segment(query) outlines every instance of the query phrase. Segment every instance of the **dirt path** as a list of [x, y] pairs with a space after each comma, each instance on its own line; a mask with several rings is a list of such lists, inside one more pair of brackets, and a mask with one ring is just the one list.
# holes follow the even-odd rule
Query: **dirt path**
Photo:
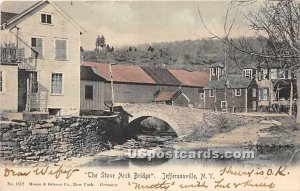
[[269, 127], [274, 125], [271, 123], [263, 124], [265, 123], [257, 123], [255, 124], [249, 124], [245, 126], [239, 127], [229, 132], [225, 133], [221, 133], [211, 138], [206, 141], [186, 142], [179, 142], [176, 146], [176, 148], [191, 148], [210, 147], [236, 147], [242, 145], [252, 145], [256, 144], [259, 138], [259, 133], [258, 133], [260, 129], [268, 128]]
[[251, 145], [256, 144], [259, 138], [259, 134], [258, 133], [260, 129], [268, 128], [269, 127], [273, 125], [269, 124], [262, 124], [258, 123], [256, 124], [249, 124], [245, 126], [238, 128], [226, 133], [223, 133], [219, 134], [208, 140], [207, 144], [210, 145], [232, 146], [244, 145], [253, 144]]

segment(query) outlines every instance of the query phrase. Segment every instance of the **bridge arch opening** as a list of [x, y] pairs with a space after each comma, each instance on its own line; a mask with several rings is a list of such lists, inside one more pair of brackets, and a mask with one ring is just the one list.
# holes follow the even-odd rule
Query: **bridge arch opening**
[[178, 137], [178, 133], [176, 131], [177, 124], [172, 123], [174, 122], [167, 121], [158, 117], [154, 116], [146, 115], [148, 116], [139, 116], [129, 120], [128, 129], [132, 135], [148, 135], [160, 137], [169, 137], [176, 138]]

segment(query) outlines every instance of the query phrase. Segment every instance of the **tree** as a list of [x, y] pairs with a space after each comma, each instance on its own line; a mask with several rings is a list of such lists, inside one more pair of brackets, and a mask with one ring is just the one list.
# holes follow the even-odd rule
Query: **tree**
[[[297, 93], [299, 98], [300, 88], [300, 2], [297, 0], [276, 0], [270, 1], [266, 0], [262, 6], [259, 9], [248, 14], [242, 14], [239, 8], [256, 2], [256, 0], [232, 0], [230, 3], [230, 8], [234, 8], [235, 17], [230, 24], [227, 18], [228, 13], [234, 9], [228, 9], [227, 12], [225, 22], [231, 29], [235, 21], [238, 14], [245, 18], [253, 31], [253, 36], [249, 37], [253, 41], [236, 40], [228, 37], [224, 39], [213, 33], [207, 28], [201, 16], [200, 11], [199, 12], [200, 17], [206, 29], [216, 38], [220, 39], [226, 44], [239, 51], [264, 60], [282, 61], [288, 64], [290, 67], [295, 69], [296, 73]], [[296, 123], [300, 126], [300, 99], [297, 100], [297, 111]]]
[[95, 42], [96, 46], [96, 49], [98, 50], [101, 48], [99, 47], [104, 48], [106, 44], [105, 43], [105, 39], [103, 35], [102, 34], [100, 38], [99, 34], [96, 40], [96, 44]]
[[110, 44], [107, 44], [105, 50], [108, 52], [112, 51], [111, 50], [111, 49], [109, 45]]

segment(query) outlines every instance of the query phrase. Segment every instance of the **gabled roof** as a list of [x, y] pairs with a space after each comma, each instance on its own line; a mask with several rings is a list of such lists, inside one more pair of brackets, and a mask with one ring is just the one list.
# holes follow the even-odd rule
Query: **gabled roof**
[[85, 66], [81, 65], [80, 68], [80, 78], [81, 80], [92, 81], [105, 81], [105, 79], [95, 73], [96, 68], [88, 67], [90, 66]]
[[210, 64], [209, 68], [220, 67], [224, 68], [225, 67], [223, 63], [217, 62]]
[[160, 91], [157, 96], [154, 100], [154, 102], [158, 102], [171, 101], [175, 100], [182, 92], [181, 91], [177, 91], [169, 92]]
[[275, 60], [270, 60], [262, 61], [262, 62], [258, 64], [258, 67], [267, 69], [268, 68], [289, 68], [292, 64], [293, 66], [292, 60], [288, 60], [286, 59], [281, 61]]
[[258, 65], [259, 64], [253, 63], [248, 63], [246, 64], [241, 68], [246, 69], [256, 69]]
[[[112, 65], [112, 69], [113, 79], [114, 82], [126, 83], [145, 84], [156, 84], [156, 82], [146, 73], [141, 68], [141, 67], [134, 65]], [[110, 81], [109, 66], [109, 64], [98, 63], [94, 62], [84, 62], [83, 65], [92, 67], [97, 69], [96, 74], [100, 75], [102, 77], [107, 81]]]
[[[40, 8], [46, 3], [50, 4], [52, 6], [64, 17], [75, 26], [79, 30], [81, 34], [85, 32], [85, 30], [75, 22], [68, 16], [59, 8], [53, 3], [50, 1], [46, 0], [44, 1], [39, 1], [23, 11], [19, 14], [16, 15], [5, 22], [7, 27], [13, 24], [18, 21], [22, 18], [30, 13], [35, 10]], [[1, 23], [2, 25], [2, 22]]]
[[169, 69], [170, 73], [171, 73], [180, 81], [182, 86], [197, 87], [202, 87], [207, 86], [209, 79], [209, 73], [205, 71], [195, 71], [179, 70]]
[[148, 67], [142, 66], [141, 68], [158, 84], [161, 85], [163, 85], [180, 86], [181, 84], [179, 80], [175, 78], [169, 70], [162, 68]]
[[1, 10], [1, 26], [4, 22], [5, 23], [12, 18], [17, 15], [19, 14], [15, 13], [7, 12], [2, 12]]
[[227, 88], [231, 88], [231, 89], [235, 88], [239, 88], [244, 89], [248, 88], [251, 83], [254, 79], [248, 78], [243, 78], [243, 76], [241, 75], [226, 75], [228, 76], [223, 76], [218, 80], [214, 80], [209, 82], [208, 85], [203, 89], [223, 89], [225, 88], [225, 84], [227, 84]]
[[[143, 67], [135, 65], [127, 65], [121, 64], [119, 65], [112, 65], [113, 80], [114, 82], [125, 83], [148, 84], [162, 85], [190, 87], [202, 87], [206, 86], [209, 80], [209, 73], [205, 71], [198, 71], [176, 70], [170, 70], [158, 68], [150, 67]], [[109, 64], [106, 64], [94, 62], [85, 62], [81, 64], [85, 66], [89, 66], [95, 68], [94, 73], [102, 77], [107, 81], [110, 81]]]

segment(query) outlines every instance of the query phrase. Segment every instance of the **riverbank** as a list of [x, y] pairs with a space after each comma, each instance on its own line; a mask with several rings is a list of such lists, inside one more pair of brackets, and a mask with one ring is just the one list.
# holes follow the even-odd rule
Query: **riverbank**
[[[7, 153], [7, 148], [3, 146], [9, 142], [14, 141], [18, 141], [24, 146], [31, 144], [30, 139], [36, 146], [38, 141], [31, 138], [33, 137], [44, 142], [38, 146], [59, 141], [59, 149], [61, 149], [61, 145], [73, 141], [72, 147], [67, 147], [68, 151], [78, 147], [84, 151], [80, 154], [59, 151], [59, 160], [40, 160], [48, 153], [32, 152], [18, 152], [24, 159], [28, 165], [47, 165], [52, 163], [63, 164], [70, 167], [91, 166], [100, 161], [108, 164], [112, 161], [117, 161], [128, 160], [127, 153], [129, 149], [144, 149], [153, 151], [163, 149], [194, 150], [213, 148], [235, 148], [239, 149], [244, 148], [264, 151], [265, 150], [269, 151], [284, 148], [299, 148], [300, 144], [300, 129], [296, 127], [294, 118], [286, 115], [252, 116], [237, 114], [210, 113], [206, 115], [203, 127], [196, 129], [194, 133], [186, 139], [182, 139], [178, 140], [170, 136], [169, 132], [163, 137], [156, 134], [152, 135], [138, 135], [136, 139], [130, 139], [123, 144], [115, 145], [116, 143], [111, 144], [107, 139], [104, 141], [98, 138], [86, 139], [88, 137], [94, 137], [99, 134], [103, 135], [108, 133], [105, 127], [109, 127], [113, 121], [106, 124], [102, 119], [99, 121], [95, 120], [94, 122], [89, 119], [83, 119], [71, 118], [38, 123], [33, 127], [29, 127], [25, 124], [4, 122], [1, 127], [1, 131], [8, 131], [2, 133], [2, 141], [6, 140], [2, 145], [2, 149], [6, 149], [2, 154]], [[83, 149], [86, 148], [92, 148], [95, 144], [100, 145], [102, 149], [101, 152], [90, 152], [94, 150]], [[26, 165], [21, 160], [13, 160], [12, 165]], [[36, 155], [40, 158], [35, 162], [31, 157]], [[52, 134], [54, 134], [55, 140], [49, 142]], [[63, 140], [57, 140], [61, 133]], [[7, 161], [1, 164], [12, 164]], [[87, 129], [88, 122], [92, 126]], [[28, 149], [34, 148], [32, 144]], [[81, 137], [84, 133], [86, 138]], [[83, 142], [85, 147], [80, 146]], [[52, 154], [58, 156], [54, 151]], [[66, 154], [71, 154], [67, 158]], [[166, 133], [165, 128], [162, 132]], [[27, 130], [25, 135], [24, 130]], [[27, 142], [20, 142], [22, 140]], [[31, 158], [31, 164], [29, 163]]]
[[[227, 148], [240, 150], [246, 148], [268, 154], [272, 152], [283, 151], [288, 151], [294, 152], [300, 145], [300, 130], [295, 125], [293, 121], [283, 116], [276, 116], [278, 121], [271, 118], [265, 119], [260, 118], [252, 121], [252, 123], [241, 126], [227, 132], [217, 134], [205, 140], [187, 141], [182, 140], [174, 143], [174, 149], [183, 150], [195, 150], [221, 148], [225, 149]], [[126, 148], [122, 149], [122, 145], [118, 145], [117, 149], [107, 150], [99, 153], [92, 157], [80, 159], [73, 159], [69, 162], [65, 163], [69, 165], [85, 166], [102, 163], [105, 167], [109, 162], [119, 160], [126, 160], [128, 152]], [[147, 149], [154, 150], [158, 148], [153, 147]]]

